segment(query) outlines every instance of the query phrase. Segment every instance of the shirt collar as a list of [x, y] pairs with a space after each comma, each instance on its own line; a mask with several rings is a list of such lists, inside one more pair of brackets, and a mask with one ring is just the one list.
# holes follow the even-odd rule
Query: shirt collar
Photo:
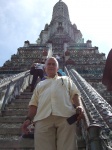
[[59, 76], [58, 75], [57, 73], [54, 77], [55, 78], [53, 78], [46, 76], [44, 77], [47, 79], [55, 79]]

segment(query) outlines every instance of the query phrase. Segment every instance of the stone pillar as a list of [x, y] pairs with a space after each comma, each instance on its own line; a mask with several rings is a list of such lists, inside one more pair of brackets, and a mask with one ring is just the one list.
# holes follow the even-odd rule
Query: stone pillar
[[64, 52], [68, 51], [67, 50], [67, 43], [64, 43]]
[[103, 148], [101, 144], [100, 134], [101, 130], [101, 127], [97, 124], [92, 124], [88, 127], [87, 131], [88, 129], [88, 135], [89, 139], [88, 143], [90, 148], [90, 150], [102, 150]]
[[47, 58], [52, 57], [53, 54], [52, 49], [52, 43], [48, 43], [47, 47], [48, 45], [48, 53]]
[[87, 47], [92, 47], [92, 42], [93, 41], [89, 40], [85, 43], [87, 43]]
[[29, 42], [28, 40], [24, 42], [24, 47], [28, 47], [30, 43]]

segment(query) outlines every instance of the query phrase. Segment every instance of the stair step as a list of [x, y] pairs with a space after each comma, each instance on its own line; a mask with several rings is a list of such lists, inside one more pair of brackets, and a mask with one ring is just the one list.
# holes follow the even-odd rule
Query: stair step
[[12, 104], [13, 103], [30, 103], [28, 102], [32, 99], [30, 98], [26, 98], [28, 99], [17, 99], [13, 100]]
[[10, 116], [12, 117], [8, 116], [4, 116], [6, 117], [0, 117], [0, 123], [20, 123], [24, 121], [26, 117], [27, 116], [17, 116], [19, 117], [15, 116]]
[[24, 92], [26, 92], [33, 93], [29, 91], [31, 91], [31, 88], [26, 89]]
[[33, 96], [31, 95], [21, 95], [16, 98], [17, 99], [24, 99], [31, 98]]
[[0, 150], [34, 150], [34, 140], [32, 139], [25, 139], [21, 137], [18, 139], [13, 140], [15, 139], [0, 139]]
[[7, 134], [7, 136], [5, 135], [0, 135], [0, 140], [9, 140], [10, 141], [15, 140], [19, 140], [22, 136], [21, 135], [17, 135]]
[[11, 117], [16, 115], [17, 116], [26, 116], [28, 112], [28, 111], [27, 107], [26, 109], [15, 109], [11, 110], [13, 109], [5, 111], [3, 114], [3, 115], [7, 116], [11, 116]]
[[22, 94], [21, 92], [21, 95], [28, 95], [32, 96], [33, 93], [31, 91], [30, 93], [28, 89], [26, 92], [25, 90]]
[[21, 103], [17, 102], [19, 103], [14, 103], [10, 105], [9, 105], [5, 108], [8, 110], [9, 109], [13, 109], [11, 108], [16, 109], [14, 108], [19, 109], [22, 108], [20, 109], [28, 108], [28, 103], [24, 102], [24, 103], [19, 102]]
[[18, 123], [19, 124], [0, 124], [0, 135], [5, 135], [9, 134], [14, 135], [21, 135], [21, 131], [22, 133], [21, 128], [22, 124]]
[[[32, 136], [30, 135], [26, 135], [26, 138], [23, 138], [23, 137], [22, 133], [21, 135], [17, 135], [7, 134], [7, 136], [3, 135], [0, 135], [0, 140], [9, 140], [9, 141], [22, 139], [35, 139], [30, 137]], [[33, 134], [32, 135], [33, 137]], [[25, 135], [24, 134], [24, 136], [25, 136]]]

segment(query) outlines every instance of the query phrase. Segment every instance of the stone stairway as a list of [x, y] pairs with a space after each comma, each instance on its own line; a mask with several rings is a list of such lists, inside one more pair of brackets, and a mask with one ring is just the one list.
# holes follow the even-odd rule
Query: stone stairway
[[23, 138], [22, 135], [21, 130], [21, 126], [26, 117], [28, 109], [28, 102], [29, 102], [32, 95], [31, 91], [30, 93], [30, 88], [28, 87], [23, 93], [14, 100], [13, 101], [12, 103], [7, 105], [3, 115], [4, 116], [0, 116], [0, 150], [34, 150], [34, 140], [29, 138]]

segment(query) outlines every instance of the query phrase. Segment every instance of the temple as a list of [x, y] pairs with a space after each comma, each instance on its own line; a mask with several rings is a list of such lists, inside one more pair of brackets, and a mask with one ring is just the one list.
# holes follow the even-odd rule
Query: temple
[[[61, 0], [60, 0], [54, 5], [53, 9], [52, 18], [50, 24], [46, 23], [44, 29], [41, 31], [39, 36], [35, 43], [31, 43], [28, 40], [24, 42], [23, 47], [19, 47], [16, 54], [12, 55], [10, 60], [7, 60], [4, 64], [0, 69], [0, 78], [2, 78], [28, 70], [29, 70], [33, 62], [41, 62], [45, 61], [46, 57], [45, 56], [49, 49], [51, 49], [52, 53], [53, 57], [54, 56], [58, 55], [60, 58], [60, 66], [62, 69], [65, 64], [68, 69], [74, 69], [88, 82], [110, 103], [112, 103], [110, 101], [111, 93], [107, 92], [105, 86], [101, 83], [104, 68], [106, 60], [105, 54], [104, 53], [100, 53], [97, 46], [92, 46], [92, 41], [88, 39], [85, 43], [81, 32], [78, 28], [75, 23], [72, 24], [69, 17], [69, 13], [67, 5]], [[69, 57], [64, 57], [67, 56]]]
[[[61, 0], [60, 0], [54, 5], [53, 9], [52, 18], [50, 23], [45, 25], [44, 29], [41, 31], [39, 36], [35, 43], [31, 43], [28, 40], [24, 42], [23, 47], [19, 47], [16, 54], [12, 55], [10, 59], [6, 61], [0, 69], [0, 134], [0, 150], [34, 150], [34, 136], [33, 132], [34, 128], [33, 123], [30, 127], [30, 131], [28, 135], [21, 133], [21, 127], [23, 122], [26, 118], [28, 111], [28, 105], [30, 100], [32, 96], [30, 89], [32, 78], [32, 74], [31, 76], [29, 70], [33, 62], [45, 62], [46, 58], [53, 56], [59, 59], [59, 65], [72, 80], [78, 88], [81, 94], [81, 102], [84, 109], [84, 116], [81, 120], [76, 123], [76, 137], [78, 150], [112, 150], [112, 94], [102, 83], [102, 79], [105, 66], [107, 60], [104, 53], [100, 53], [97, 46], [92, 46], [92, 42], [90, 39], [85, 42], [81, 32], [77, 27], [76, 24], [72, 24], [69, 17], [69, 13], [67, 5]], [[108, 68], [107, 67], [105, 76], [104, 81], [108, 78], [107, 73]], [[109, 59], [109, 65], [111, 60]]]

